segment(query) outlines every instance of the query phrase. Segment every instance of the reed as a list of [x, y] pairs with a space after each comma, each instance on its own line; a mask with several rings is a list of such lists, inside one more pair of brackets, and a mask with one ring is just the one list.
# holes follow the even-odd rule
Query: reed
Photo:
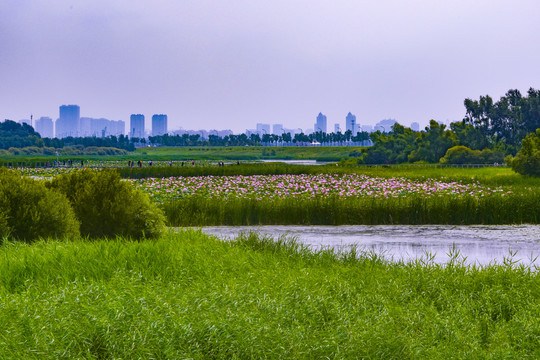
[[517, 359], [540, 357], [539, 323], [540, 297], [538, 271], [514, 265], [466, 267], [454, 256], [445, 266], [423, 261], [407, 263], [390, 263], [375, 255], [352, 250], [342, 253], [330, 250], [312, 251], [290, 239], [272, 239], [246, 234], [229, 242], [224, 242], [190, 229], [153, 241], [133, 242], [120, 238], [110, 241], [40, 241], [31, 245], [9, 242], [0, 248], [0, 359], [80, 359], [137, 358], [159, 359], [176, 358], [209, 359], [273, 359], [374, 358], [397, 359], [500, 358]]
[[411, 196], [403, 198], [359, 198], [351, 199], [335, 197], [308, 199], [303, 198], [257, 199], [236, 198], [230, 199], [191, 197], [166, 201], [160, 204], [168, 220], [169, 226], [259, 225], [352, 225], [359, 224], [372, 225], [395, 224], [516, 224], [525, 223], [538, 224], [540, 220], [540, 192], [510, 194], [503, 196], [480, 198], [443, 196], [427, 198], [420, 196]]

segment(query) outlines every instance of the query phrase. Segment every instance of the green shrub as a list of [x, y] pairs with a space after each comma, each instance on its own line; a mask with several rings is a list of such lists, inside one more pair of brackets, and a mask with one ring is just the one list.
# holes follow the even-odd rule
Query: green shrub
[[49, 186], [60, 191], [67, 196], [81, 224], [81, 235], [92, 237], [103, 237], [125, 236], [133, 238], [154, 238], [159, 236], [164, 228], [164, 217], [161, 211], [150, 200], [146, 194], [133, 188], [129, 182], [123, 181], [118, 173], [113, 170], [105, 169], [98, 171], [86, 169], [58, 176], [53, 179]]
[[24, 177], [5, 169], [0, 169], [0, 237], [10, 236], [15, 239], [27, 241], [35, 240], [41, 237], [76, 237], [79, 233], [79, 226], [72, 208], [64, 195], [46, 188], [43, 182]]
[[444, 157], [440, 159], [440, 163], [455, 164], [484, 164], [503, 163], [504, 159], [504, 153], [497, 151], [493, 151], [489, 149], [479, 150], [473, 150], [465, 146], [459, 145], [448, 149]]
[[535, 133], [530, 134], [522, 140], [522, 148], [511, 161], [511, 165], [513, 170], [520, 174], [525, 175], [540, 176], [540, 129], [537, 129]]

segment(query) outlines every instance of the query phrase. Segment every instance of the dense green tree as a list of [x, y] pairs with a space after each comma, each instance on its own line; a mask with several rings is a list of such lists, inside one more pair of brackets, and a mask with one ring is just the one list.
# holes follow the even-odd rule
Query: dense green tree
[[523, 139], [521, 150], [517, 153], [516, 157], [511, 160], [510, 163], [514, 171], [524, 175], [540, 176], [540, 127], [535, 133], [531, 133]]
[[410, 162], [419, 162], [419, 161], [432, 163], [439, 162], [439, 159], [445, 155], [448, 149], [457, 144], [457, 141], [454, 133], [449, 130], [445, 130], [446, 126], [444, 124], [440, 124], [434, 120], [430, 120], [430, 125], [426, 128], [424, 132], [420, 132], [418, 137], [415, 140], [416, 149], [412, 151], [408, 158]]
[[397, 123], [394, 124], [390, 133], [382, 133], [378, 131], [371, 133], [370, 136], [374, 144], [373, 146], [365, 150], [362, 162], [366, 164], [394, 164], [403, 163], [408, 160], [408, 156], [415, 148], [415, 140], [419, 134]]

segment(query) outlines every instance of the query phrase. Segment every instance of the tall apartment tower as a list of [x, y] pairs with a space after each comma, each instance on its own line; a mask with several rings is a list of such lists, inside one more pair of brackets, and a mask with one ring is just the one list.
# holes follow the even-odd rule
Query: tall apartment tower
[[349, 112], [346, 117], [346, 131], [348, 131], [350, 130], [353, 135], [357, 135], [353, 132], [356, 130], [355, 124], [356, 126], [356, 116]]
[[167, 133], [167, 115], [163, 114], [154, 114], [152, 117], [152, 136], [158, 136], [163, 135]]
[[275, 135], [282, 135], [284, 132], [283, 128], [283, 124], [274, 124], [273, 126], [272, 133]]
[[316, 123], [314, 125], [314, 132], [321, 132], [326, 133], [327, 131], [327, 117], [321, 113], [319, 113], [316, 119]]
[[256, 131], [261, 137], [266, 134], [270, 134], [270, 124], [257, 123], [256, 126]]
[[59, 117], [55, 123], [56, 131], [56, 138], [64, 138], [70, 136], [75, 137], [79, 136], [80, 120], [80, 107], [77, 105], [63, 105], [59, 107]]
[[40, 117], [37, 121], [36, 119], [35, 129], [40, 135], [43, 138], [53, 138], [54, 136], [53, 131], [54, 133], [54, 127], [53, 120], [49, 117]]
[[132, 138], [140, 138], [138, 139], [144, 138], [145, 124], [145, 118], [143, 114], [132, 114], [130, 117], [130, 121], [129, 136]]

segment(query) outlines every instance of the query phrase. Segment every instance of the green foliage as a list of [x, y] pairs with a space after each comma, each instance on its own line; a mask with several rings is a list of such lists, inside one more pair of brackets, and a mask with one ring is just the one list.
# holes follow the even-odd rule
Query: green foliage
[[162, 233], [164, 224], [162, 212], [151, 202], [147, 195], [134, 189], [128, 182], [122, 181], [118, 173], [113, 170], [105, 169], [100, 171], [90, 170], [78, 170], [68, 174], [57, 176], [50, 182], [49, 187], [65, 194], [71, 203], [77, 217], [81, 223], [81, 235], [92, 237], [104, 237], [125, 236], [135, 238], [156, 238]]
[[41, 237], [78, 237], [79, 224], [71, 207], [65, 196], [46, 188], [43, 182], [23, 177], [14, 172], [4, 169], [0, 169], [0, 237], [8, 236], [18, 240], [33, 241]]
[[385, 134], [378, 131], [371, 134], [371, 138], [374, 144], [373, 146], [364, 150], [364, 155], [362, 159], [362, 163], [367, 164], [395, 164], [407, 162], [407, 157], [414, 148], [415, 139], [419, 136], [418, 133], [413, 132], [410, 128], [407, 128], [397, 123], [393, 125], [391, 134]]
[[482, 96], [477, 100], [465, 99], [464, 104], [467, 112], [463, 122], [476, 126], [482, 138], [483, 137], [493, 144], [501, 141], [508, 146], [510, 151], [514, 154], [517, 150], [522, 139], [529, 133], [533, 132], [540, 127], [540, 91], [530, 88], [527, 93], [527, 96], [523, 96], [519, 90], [509, 90], [500, 100], [495, 102], [489, 95]]
[[539, 276], [537, 270], [508, 266], [467, 267], [454, 260], [442, 266], [425, 260], [409, 263], [390, 263], [373, 254], [353, 250], [341, 253], [329, 250], [309, 251], [290, 240], [270, 240], [250, 233], [227, 243], [190, 229], [151, 242], [107, 241], [81, 242], [40, 242], [31, 246], [20, 244], [0, 247], [0, 358], [5, 359], [422, 359], [532, 359], [540, 358], [540, 325], [537, 319], [540, 312]]
[[4, 122], [0, 122], [0, 149], [18, 148], [25, 147], [43, 147], [44, 142], [31, 126], [25, 123], [19, 124], [11, 120], [5, 120]]
[[529, 175], [539, 177], [540, 175], [540, 127], [535, 133], [532, 133], [523, 139], [521, 148], [516, 157], [511, 160], [511, 165], [513, 170], [523, 175]]
[[501, 224], [540, 223], [540, 193], [528, 193], [508, 194], [506, 196], [473, 198], [442, 197], [426, 198], [420, 195], [403, 198], [391, 198], [383, 199], [369, 198], [347, 199], [336, 197], [328, 197], [317, 199], [297, 199], [291, 198], [254, 200], [256, 199], [209, 199], [201, 197], [192, 197], [167, 201], [160, 205], [167, 217], [169, 226], [270, 225], [356, 225], [415, 224]]
[[419, 137], [415, 140], [416, 148], [409, 154], [408, 159], [411, 162], [425, 161], [431, 163], [436, 163], [444, 156], [448, 149], [457, 144], [456, 143], [455, 134], [449, 130], [445, 130], [446, 128], [445, 124], [440, 124], [434, 120], [430, 120], [430, 125], [427, 127], [425, 132], [421, 132]]
[[471, 150], [470, 148], [460, 145], [451, 148], [447, 151], [445, 156], [439, 160], [440, 162], [446, 164], [492, 164], [496, 163], [501, 164], [504, 160], [504, 155], [502, 152], [485, 149], [481, 151], [477, 150]]

